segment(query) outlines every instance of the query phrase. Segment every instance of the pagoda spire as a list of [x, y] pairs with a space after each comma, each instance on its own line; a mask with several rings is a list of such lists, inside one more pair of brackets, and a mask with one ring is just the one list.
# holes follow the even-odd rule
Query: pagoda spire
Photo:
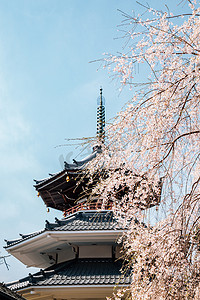
[[100, 95], [97, 99], [97, 138], [99, 142], [104, 143], [105, 135], [105, 99], [102, 95], [102, 87], [100, 87]]

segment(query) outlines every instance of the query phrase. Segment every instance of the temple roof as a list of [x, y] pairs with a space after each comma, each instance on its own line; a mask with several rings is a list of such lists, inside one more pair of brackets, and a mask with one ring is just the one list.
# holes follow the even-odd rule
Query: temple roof
[[56, 232], [62, 232], [85, 231], [102, 231], [119, 230], [123, 230], [122, 226], [119, 225], [113, 215], [113, 211], [99, 211], [101, 212], [93, 211], [79, 211], [60, 220], [55, 217], [55, 223], [51, 223], [47, 221], [43, 230], [25, 235], [21, 234], [19, 239], [11, 240], [5, 240], [7, 244], [4, 248], [8, 248], [30, 239], [39, 235], [47, 231]]
[[121, 285], [126, 284], [126, 285], [130, 284], [130, 276], [121, 274], [120, 270], [122, 266], [122, 262], [118, 260], [119, 261], [113, 261], [112, 259], [106, 258], [90, 259], [86, 258], [84, 259], [77, 259], [54, 265], [46, 269], [36, 273], [32, 275], [32, 274], [18, 281], [8, 284], [8, 287], [13, 290], [18, 290], [23, 289], [28, 287], [61, 286], [68, 286], [75, 285], [79, 286], [84, 285], [111, 285], [115, 286], [117, 284]]
[[77, 204], [77, 200], [79, 200], [87, 196], [88, 191], [84, 191], [89, 180], [89, 178], [85, 175], [84, 170], [89, 162], [96, 157], [97, 154], [101, 152], [100, 145], [93, 148], [93, 153], [86, 157], [85, 159], [78, 161], [74, 159], [72, 164], [65, 162], [64, 170], [54, 174], [50, 174], [50, 177], [40, 180], [35, 180], [36, 184], [34, 186], [38, 192], [38, 194], [42, 199], [47, 207], [49, 207], [63, 211], [68, 209], [73, 206]]
[[25, 300], [24, 298], [12, 291], [2, 283], [0, 283], [0, 299], [3, 300], [3, 299], [6, 300]]
[[113, 211], [104, 211], [100, 212], [94, 211], [81, 211], [83, 212], [78, 212], [62, 220], [55, 219], [56, 223], [46, 223], [46, 228], [50, 230], [61, 231], [66, 231], [97, 230], [110, 230], [121, 229], [113, 215]]
[[[60, 210], [67, 213], [76, 206], [81, 203], [87, 203], [87, 198], [91, 196], [91, 192], [101, 176], [101, 179], [109, 175], [105, 169], [102, 169], [97, 172], [91, 177], [87, 172], [87, 164], [97, 156], [97, 154], [101, 152], [101, 147], [97, 145], [93, 149], [93, 153], [84, 159], [80, 161], [73, 160], [73, 164], [65, 163], [65, 168], [60, 172], [53, 174], [48, 178], [42, 180], [36, 181], [35, 187], [45, 204], [48, 207]], [[162, 179], [159, 180], [156, 185], [149, 181], [148, 177], [135, 174], [130, 170], [126, 170], [124, 173], [129, 179], [133, 181], [134, 185], [120, 184], [118, 188], [116, 188], [114, 195], [116, 199], [120, 200], [125, 194], [130, 195], [134, 200], [134, 205], [143, 209], [150, 208], [154, 206], [159, 205], [161, 197], [162, 185]], [[121, 168], [117, 168], [114, 172], [118, 172], [120, 177]], [[146, 190], [146, 185], [148, 188], [148, 194]], [[108, 191], [108, 197], [110, 197], [109, 193]], [[94, 203], [95, 199], [93, 199]]]

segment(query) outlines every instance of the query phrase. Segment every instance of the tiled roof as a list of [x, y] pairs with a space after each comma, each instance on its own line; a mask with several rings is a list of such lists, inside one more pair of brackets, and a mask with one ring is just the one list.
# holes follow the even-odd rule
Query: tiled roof
[[126, 285], [130, 284], [130, 276], [121, 274], [120, 270], [122, 266], [122, 262], [118, 260], [119, 261], [114, 261], [111, 259], [88, 259], [79, 259], [73, 260], [50, 267], [46, 270], [42, 270], [34, 275], [30, 274], [25, 278], [9, 285], [12, 290], [16, 290], [21, 289], [32, 286], [58, 286], [91, 285], [113, 285], [119, 284], [121, 285], [126, 284]]
[[[79, 161], [73, 159], [73, 163], [66, 163], [68, 162], [64, 161], [64, 171], [68, 171], [72, 170], [73, 171], [80, 170], [84, 169], [88, 162], [89, 162], [94, 159], [97, 155], [99, 153], [101, 153], [101, 146], [96, 145], [93, 150], [93, 153], [92, 153], [83, 159]], [[50, 177], [40, 180], [33, 180], [36, 182], [35, 186], [36, 188], [48, 181], [53, 179], [57, 177], [59, 175], [63, 173], [63, 170], [59, 172], [54, 174], [50, 174], [49, 173]]]
[[97, 146], [93, 149], [93, 153], [88, 156], [82, 160], [78, 161], [74, 159], [72, 164], [65, 162], [64, 170], [61, 171], [55, 174], [48, 174], [51, 176], [42, 180], [33, 180], [36, 182], [35, 187], [42, 199], [47, 207], [49, 207], [63, 211], [68, 210], [72, 206], [74, 206], [77, 200], [83, 199], [88, 196], [88, 193], [95, 184], [94, 177], [92, 183], [89, 183], [89, 177], [85, 171], [87, 164], [97, 156], [97, 154], [101, 152], [101, 146]]
[[95, 211], [80, 211], [75, 213], [60, 220], [55, 217], [55, 223], [51, 223], [46, 221], [45, 229], [38, 232], [33, 233], [25, 235], [21, 235], [21, 239], [11, 240], [12, 241], [5, 240], [8, 245], [4, 248], [10, 247], [28, 239], [38, 235], [46, 231], [85, 231], [116, 230], [122, 230], [123, 228], [119, 226], [119, 225], [113, 215], [113, 211], [103, 211], [99, 212]]
[[38, 235], [46, 230], [42, 230], [40, 231], [24, 235], [22, 234], [18, 234], [22, 237], [14, 240], [10, 240], [4, 239], [4, 241], [5, 241], [7, 245], [3, 248], [6, 248], [12, 246], [21, 242], [28, 239]]
[[120, 229], [115, 218], [114, 217], [112, 211], [104, 211], [100, 212], [94, 211], [81, 211], [83, 212], [78, 212], [62, 220], [55, 219], [56, 223], [50, 223], [46, 222], [46, 229], [50, 230], [61, 231], [71, 231], [100, 230], [111, 230]]
[[0, 283], [0, 299], [15, 300], [25, 300], [24, 298], [12, 291], [8, 288], [2, 283]]

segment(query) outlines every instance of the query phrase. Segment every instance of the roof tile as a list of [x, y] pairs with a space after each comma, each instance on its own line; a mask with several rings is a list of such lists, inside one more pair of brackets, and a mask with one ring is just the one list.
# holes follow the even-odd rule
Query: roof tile
[[0, 299], [4, 298], [2, 299], [18, 300], [26, 300], [21, 296], [12, 291], [2, 283], [0, 283]]
[[55, 223], [51, 223], [46, 220], [46, 225], [45, 229], [38, 232], [33, 233], [25, 235], [23, 235], [23, 238], [11, 241], [6, 240], [7, 244], [6, 248], [11, 247], [24, 241], [41, 234], [45, 231], [76, 231], [109, 230], [122, 230], [123, 228], [118, 224], [116, 219], [115, 219], [112, 211], [99, 211], [101, 212], [93, 211], [79, 211], [59, 221], [56, 217]]
[[[121, 274], [120, 270], [122, 266], [121, 261], [114, 261], [111, 259], [97, 259], [78, 259], [55, 265], [45, 270], [37, 273], [29, 276], [19, 281], [14, 284], [10, 283], [9, 287], [15, 290], [26, 287], [31, 286], [49, 286], [60, 285], [58, 286], [67, 285], [90, 285], [105, 284], [103, 285], [130, 284], [130, 276], [126, 276]], [[41, 275], [41, 272], [43, 272], [44, 276]]]

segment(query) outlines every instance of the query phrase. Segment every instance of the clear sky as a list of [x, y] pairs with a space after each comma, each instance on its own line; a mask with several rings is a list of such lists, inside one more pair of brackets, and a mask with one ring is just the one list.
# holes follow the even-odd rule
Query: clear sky
[[[52, 222], [55, 216], [62, 217], [62, 213], [52, 210], [47, 214], [44, 204], [37, 194], [33, 187], [33, 179], [39, 179], [47, 177], [49, 173], [60, 171], [63, 167], [62, 162], [66, 157], [68, 161], [76, 156], [78, 152], [68, 147], [55, 147], [66, 143], [65, 138], [72, 138], [94, 136], [96, 132], [96, 100], [99, 95], [99, 87], [103, 86], [103, 94], [106, 99], [106, 110], [107, 120], [115, 116], [117, 112], [130, 96], [130, 92], [119, 93], [119, 85], [111, 80], [107, 71], [100, 69], [100, 63], [89, 63], [90, 61], [101, 58], [103, 53], [121, 51], [123, 44], [123, 39], [114, 39], [121, 36], [117, 29], [123, 18], [117, 8], [129, 13], [141, 11], [141, 7], [133, 0], [0, 0], [0, 171], [0, 255], [6, 255], [4, 239], [15, 239], [19, 237], [19, 233], [30, 233], [44, 228], [45, 218]], [[4, 265], [0, 265], [0, 281], [6, 282], [19, 279], [36, 270], [26, 268], [13, 257], [6, 260], [10, 266], [9, 272]], [[149, 0], [149, 4], [158, 8], [164, 8], [164, 2], [174, 11], [184, 10], [183, 5], [176, 6], [180, 1], [167, 0], [163, 1]]]

